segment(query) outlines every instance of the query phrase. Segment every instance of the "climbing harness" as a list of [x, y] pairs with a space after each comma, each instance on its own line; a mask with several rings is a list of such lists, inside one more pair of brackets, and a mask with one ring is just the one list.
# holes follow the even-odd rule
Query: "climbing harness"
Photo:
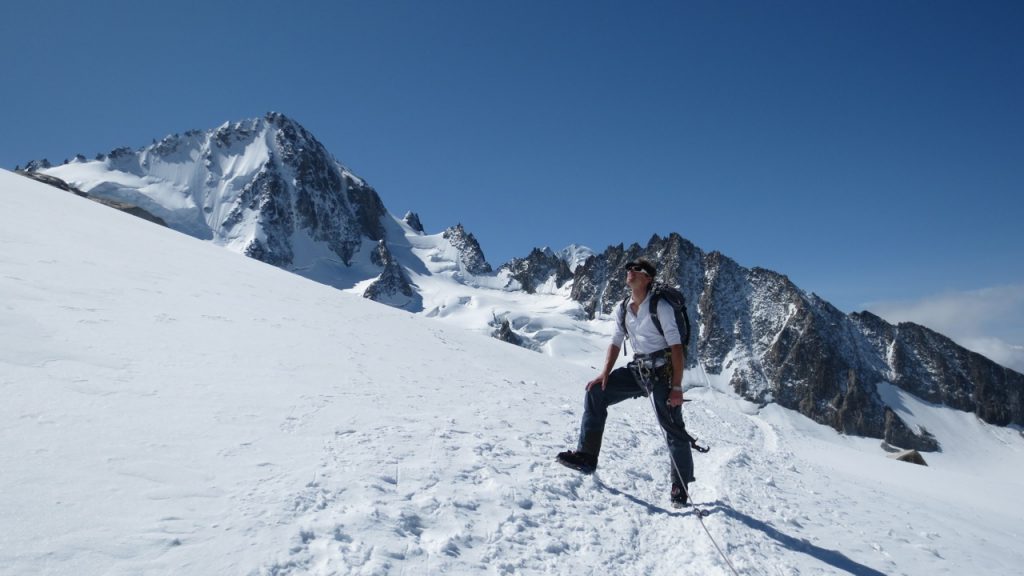
[[[633, 361], [628, 364], [634, 375], [635, 380], [641, 389], [643, 395], [650, 398], [653, 391], [654, 382], [657, 377], [663, 377], [666, 381], [670, 381], [672, 368], [670, 360], [671, 349], [666, 349], [648, 354], [636, 354]], [[696, 438], [684, 431], [685, 437], [692, 449], [700, 453], [708, 453], [711, 447], [699, 445]], [[656, 406], [654, 413], [658, 413]], [[659, 372], [667, 372], [662, 374]]]

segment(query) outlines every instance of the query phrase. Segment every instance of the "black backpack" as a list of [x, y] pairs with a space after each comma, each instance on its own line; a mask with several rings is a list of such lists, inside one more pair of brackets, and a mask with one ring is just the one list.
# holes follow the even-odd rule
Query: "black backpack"
[[[658, 284], [654, 284], [649, 302], [649, 312], [654, 323], [660, 334], [665, 335], [657, 311], [658, 302], [663, 299], [670, 303], [674, 313], [676, 324], [679, 330], [684, 350], [688, 349], [690, 341], [690, 325], [684, 295], [674, 287]], [[620, 306], [620, 321], [624, 332], [626, 332], [626, 307], [631, 296], [626, 296]]]

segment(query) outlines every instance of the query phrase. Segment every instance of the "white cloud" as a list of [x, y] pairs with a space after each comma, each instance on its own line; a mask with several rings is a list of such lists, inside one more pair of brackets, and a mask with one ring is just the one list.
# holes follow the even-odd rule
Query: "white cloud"
[[1024, 284], [1018, 285], [1000, 286], [962, 292], [952, 292], [929, 296], [918, 300], [877, 302], [865, 305], [867, 309], [892, 323], [908, 321], [920, 324], [947, 336], [966, 348], [984, 355], [996, 362], [1020, 372], [1024, 372]]
[[1024, 346], [1010, 344], [998, 338], [968, 338], [957, 342], [966, 348], [979, 353], [1002, 365], [1024, 374]]

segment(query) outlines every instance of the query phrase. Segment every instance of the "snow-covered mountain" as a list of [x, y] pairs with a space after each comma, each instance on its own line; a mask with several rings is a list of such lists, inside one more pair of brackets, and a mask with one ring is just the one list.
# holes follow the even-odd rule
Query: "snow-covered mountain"
[[573, 244], [557, 252], [558, 254], [566, 262], [572, 272], [573, 272], [589, 258], [596, 253], [589, 247]]
[[550, 293], [555, 292], [573, 278], [573, 270], [567, 257], [571, 254], [557, 254], [548, 248], [540, 249], [535, 249], [525, 258], [517, 258], [499, 268], [508, 273], [518, 284], [519, 288], [529, 293], [542, 292]]
[[985, 421], [1000, 425], [1024, 425], [1024, 376], [960, 346], [945, 337], [917, 324], [904, 323], [894, 326], [868, 312], [846, 315], [818, 296], [804, 292], [783, 275], [761, 268], [746, 269], [719, 252], [706, 253], [674, 233], [665, 238], [654, 236], [646, 246], [612, 246], [575, 271], [571, 297], [581, 302], [590, 317], [613, 314], [625, 291], [622, 269], [626, 262], [643, 257], [662, 263], [658, 280], [680, 287], [688, 298], [689, 314], [701, 332], [690, 344], [690, 367], [700, 365], [712, 374], [731, 373], [730, 385], [747, 399], [760, 405], [775, 402], [845, 433], [881, 438], [896, 445], [931, 451], [939, 447], [927, 429], [909, 427], [877, 390], [878, 383], [890, 382], [926, 400], [972, 412]]
[[282, 114], [270, 113], [266, 117], [225, 124], [214, 130], [177, 133], [141, 149], [119, 148], [90, 161], [80, 156], [67, 164], [46, 168], [45, 162], [31, 162], [26, 169], [62, 179], [91, 196], [133, 204], [164, 220], [173, 229], [338, 287], [348, 288], [356, 281], [381, 274], [381, 267], [370, 264], [379, 242], [402, 231], [391, 222], [376, 191], [336, 161], [306, 129]]
[[32, 161], [28, 169], [90, 196], [139, 206], [176, 229], [318, 281], [394, 306], [479, 330], [524, 347], [589, 365], [599, 362], [605, 342], [591, 336], [611, 334], [610, 320], [625, 292], [623, 263], [642, 256], [661, 262], [660, 281], [678, 286], [687, 296], [696, 334], [689, 351], [690, 365], [716, 375], [729, 372], [734, 389], [756, 404], [778, 403], [843, 432], [880, 438], [901, 446], [933, 451], [938, 446], [928, 431], [909, 426], [875, 389], [879, 383], [890, 382], [931, 401], [974, 412], [988, 423], [1024, 425], [1024, 375], [1002, 367], [922, 327], [910, 324], [891, 325], [868, 313], [846, 315], [817, 296], [802, 291], [781, 274], [760, 268], [746, 269], [719, 252], [706, 253], [674, 232], [665, 238], [654, 236], [647, 246], [612, 246], [601, 253], [577, 245], [558, 251], [540, 247], [493, 270], [476, 238], [460, 224], [429, 235], [415, 212], [400, 219], [389, 212], [375, 190], [332, 157], [306, 129], [279, 113], [171, 137], [136, 151], [122, 148], [88, 162], [83, 156], [61, 166]]
[[[891, 385], [878, 389], [903, 420], [932, 431], [944, 451], [926, 455], [928, 468], [895, 461], [873, 440], [840, 435], [791, 411], [744, 401], [728, 384], [735, 365], [707, 378], [697, 369], [687, 373], [686, 426], [713, 449], [697, 457], [693, 495], [708, 517], [666, 508], [669, 490], [663, 437], [643, 399], [615, 406], [597, 476], [584, 477], [554, 464], [553, 455], [576, 441], [583, 383], [594, 375], [591, 368], [519, 349], [478, 334], [476, 316], [437, 309], [436, 320], [371, 302], [0, 170], [0, 492], [0, 574], [386, 575], [390, 574], [731, 575], [730, 562], [739, 574], [1000, 575], [1016, 573], [1024, 562], [1018, 535], [1024, 516], [1024, 440], [1018, 430], [987, 425], [973, 415], [925, 402]], [[428, 239], [412, 247], [434, 271], [460, 266], [438, 250], [445, 244]], [[524, 309], [573, 302], [562, 296], [510, 291]], [[578, 321], [594, 330], [565, 331], [599, 349], [604, 346], [603, 320]], [[502, 291], [466, 288], [478, 307]], [[419, 288], [432, 299], [430, 281]]]
[[[567, 299], [566, 274], [593, 252], [584, 247], [570, 246], [557, 255], [547, 249], [551, 278], [534, 270], [519, 279], [509, 265], [494, 273], [475, 237], [459, 223], [433, 234], [427, 233], [417, 214], [409, 212], [399, 219], [386, 210], [374, 188], [334, 159], [306, 129], [285, 115], [270, 113], [266, 117], [225, 124], [209, 131], [189, 130], [137, 150], [121, 148], [88, 160], [82, 155], [57, 167], [44, 160], [27, 163], [28, 175], [44, 178], [92, 198], [145, 209], [179, 231], [332, 286], [357, 293], [386, 304], [450, 322], [475, 325], [481, 333], [489, 333], [506, 322], [517, 332], [516, 341], [530, 348], [556, 354], [582, 352], [600, 354], [581, 336], [591, 332], [577, 303]], [[529, 298], [534, 285], [520, 283], [533, 280], [544, 294]]]

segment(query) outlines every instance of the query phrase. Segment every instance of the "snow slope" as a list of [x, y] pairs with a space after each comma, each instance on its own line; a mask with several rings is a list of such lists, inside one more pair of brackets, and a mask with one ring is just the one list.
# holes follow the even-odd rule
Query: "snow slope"
[[[535, 350], [556, 358], [586, 366], [600, 362], [614, 328], [612, 323], [604, 320], [590, 321], [579, 303], [568, 297], [572, 285], [565, 285], [561, 289], [551, 286], [532, 295], [520, 290], [505, 270], [494, 274], [473, 275], [461, 264], [458, 251], [442, 233], [429, 235], [415, 231], [402, 221], [393, 217], [387, 222], [389, 242], [393, 254], [405, 268], [422, 299], [422, 315], [445, 323], [489, 336], [501, 320], [508, 319], [513, 329]], [[346, 291], [360, 296], [376, 277], [355, 284]], [[587, 253], [587, 248], [572, 247], [575, 255]]]
[[[947, 452], [927, 455], [929, 468], [887, 459], [875, 441], [844, 437], [775, 406], [759, 411], [727, 390], [727, 378], [688, 373], [686, 417], [690, 431], [713, 445], [710, 454], [696, 456], [695, 498], [710, 515], [701, 522], [692, 512], [668, 509], [664, 442], [643, 399], [614, 407], [599, 474], [585, 478], [552, 463], [553, 454], [575, 442], [583, 382], [594, 374], [590, 368], [511, 346], [458, 326], [379, 305], [0, 170], [0, 538], [0, 574], [731, 574], [711, 536], [741, 574], [1016, 574], [1024, 562], [1018, 547], [1024, 518], [1024, 440], [1019, 431], [988, 426], [965, 414], [923, 403], [892, 388], [882, 391], [901, 412], [935, 432]], [[599, 348], [605, 336], [599, 322], [587, 347]]]
[[[224, 124], [216, 129], [169, 136], [136, 152], [125, 147], [93, 160], [80, 159], [39, 170], [43, 174], [56, 177], [93, 196], [142, 207], [178, 231], [239, 253], [258, 254], [257, 259], [273, 263], [307, 278], [361, 295], [382, 276], [381, 265], [372, 259], [378, 245], [360, 229], [356, 212], [373, 215], [380, 209], [372, 200], [379, 199], [363, 180], [338, 163], [304, 128], [282, 115], [271, 113], [265, 117]], [[565, 297], [569, 291], [552, 285], [536, 287], [549, 297], [532, 297], [510, 287], [513, 282], [508, 272], [474, 274], [462, 261], [464, 256], [445, 232], [427, 235], [385, 211], [378, 220], [389, 251], [417, 287], [415, 296], [400, 293], [376, 299], [412, 311], [418, 311], [458, 326], [470, 326], [487, 335], [506, 317], [531, 348], [561, 357], [570, 352], [576, 362], [586, 362], [601, 350], [588, 346], [590, 327], [578, 304]], [[574, 267], [594, 253], [589, 248], [572, 245], [560, 253]], [[334, 175], [339, 185], [365, 187], [361, 201], [329, 189], [331, 179], [323, 174]], [[296, 171], [307, 164], [323, 169], [310, 171], [325, 177], [325, 182], [297, 182]], [[345, 262], [332, 244], [346, 246], [354, 250]], [[318, 230], [310, 229], [306, 220], [318, 222]], [[304, 149], [307, 156], [296, 158]]]

